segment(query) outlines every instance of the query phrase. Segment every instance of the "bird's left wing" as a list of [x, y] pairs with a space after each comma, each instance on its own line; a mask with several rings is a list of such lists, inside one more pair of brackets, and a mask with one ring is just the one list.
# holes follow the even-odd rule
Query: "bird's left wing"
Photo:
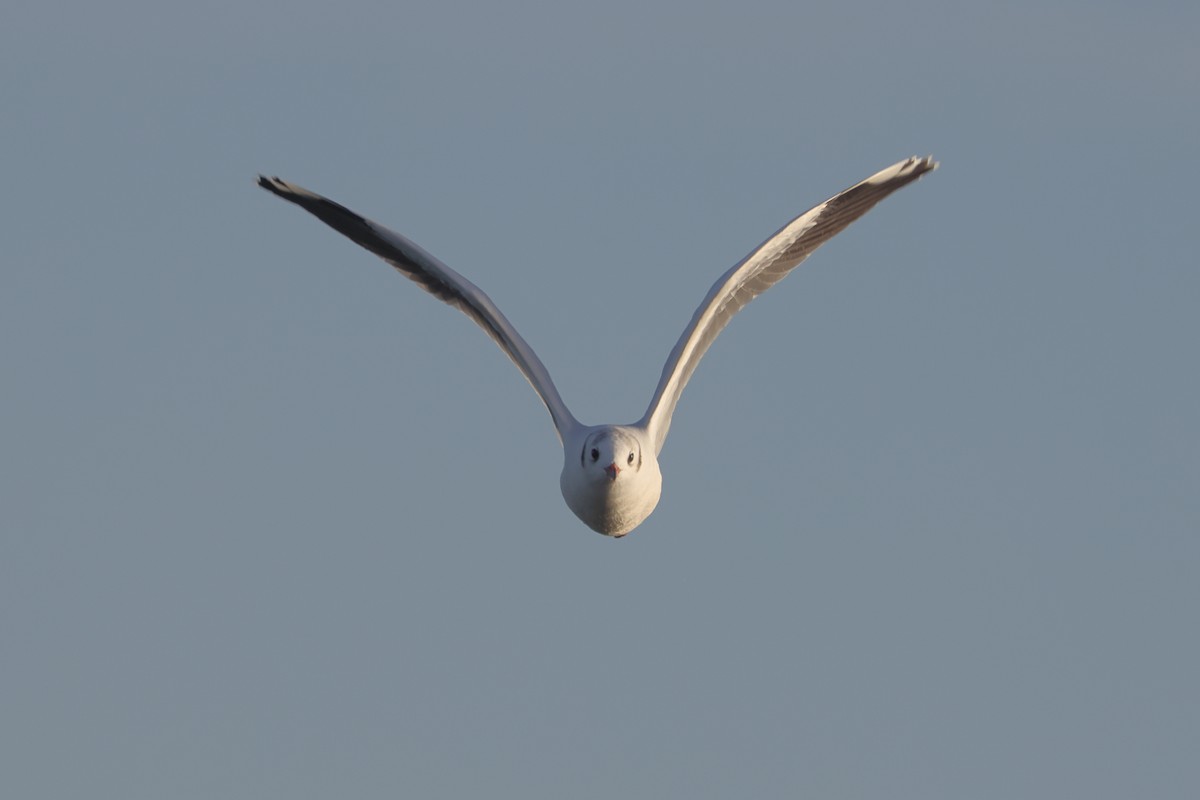
[[281, 180], [260, 175], [258, 181], [261, 187], [299, 206], [366, 249], [374, 253], [439, 300], [459, 309], [478, 324], [500, 347], [527, 379], [549, 410], [560, 440], [565, 439], [571, 430], [579, 425], [564, 403], [545, 367], [533, 350], [483, 291], [408, 239], [320, 195]]
[[863, 215], [882, 199], [938, 167], [931, 157], [913, 157], [889, 167], [838, 194], [797, 217], [773, 235], [743, 260], [718, 279], [702, 302], [669, 356], [653, 398], [640, 424], [650, 431], [658, 451], [662, 449], [679, 396], [705, 352], [732, 317], [754, 298], [774, 285], [808, 257], [817, 248]]

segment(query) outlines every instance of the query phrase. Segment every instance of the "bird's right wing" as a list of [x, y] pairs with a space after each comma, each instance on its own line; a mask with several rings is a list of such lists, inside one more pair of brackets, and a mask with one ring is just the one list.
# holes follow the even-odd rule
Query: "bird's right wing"
[[653, 398], [640, 424], [650, 430], [658, 451], [662, 449], [678, 399], [705, 352], [734, 315], [757, 296], [777, 283], [821, 245], [862, 216], [882, 199], [937, 167], [931, 157], [913, 157], [889, 167], [838, 194], [795, 218], [722, 276], [711, 288], [669, 356]]
[[524, 375], [547, 407], [560, 439], [565, 439], [579, 424], [564, 403], [545, 367], [533, 350], [483, 291], [408, 239], [320, 195], [281, 180], [260, 175], [258, 181], [261, 187], [299, 206], [361, 246], [374, 253], [435, 297], [460, 310], [472, 319], [493, 339]]

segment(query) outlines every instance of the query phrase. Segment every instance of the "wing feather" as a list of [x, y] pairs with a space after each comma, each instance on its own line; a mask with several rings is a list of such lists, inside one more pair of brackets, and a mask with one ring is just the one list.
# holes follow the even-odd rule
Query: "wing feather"
[[657, 450], [661, 451], [680, 395], [705, 352], [734, 315], [760, 294], [776, 284], [820, 246], [866, 213], [880, 200], [938, 167], [931, 157], [913, 157], [889, 167], [827, 200], [792, 220], [717, 280], [702, 302], [669, 356], [652, 400], [640, 424], [648, 428], [655, 439]]
[[257, 182], [261, 187], [301, 207], [353, 241], [381, 258], [434, 297], [458, 309], [474, 320], [516, 365], [546, 405], [561, 441], [579, 424], [564, 403], [545, 367], [533, 350], [483, 291], [408, 239], [320, 195], [279, 179], [260, 176]]

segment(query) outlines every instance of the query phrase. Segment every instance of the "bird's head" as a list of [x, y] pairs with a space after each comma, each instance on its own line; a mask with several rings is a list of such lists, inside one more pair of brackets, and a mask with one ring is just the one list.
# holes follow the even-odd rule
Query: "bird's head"
[[604, 426], [584, 430], [564, 450], [564, 465], [560, 480], [563, 496], [571, 510], [592, 529], [608, 536], [621, 537], [637, 526], [652, 512], [660, 497], [662, 481], [652, 441], [644, 428], [632, 426]]
[[580, 465], [585, 475], [590, 481], [615, 485], [620, 482], [629, 480], [640, 471], [643, 463], [642, 447], [637, 437], [617, 428], [608, 428], [593, 433], [585, 439], [580, 455]]

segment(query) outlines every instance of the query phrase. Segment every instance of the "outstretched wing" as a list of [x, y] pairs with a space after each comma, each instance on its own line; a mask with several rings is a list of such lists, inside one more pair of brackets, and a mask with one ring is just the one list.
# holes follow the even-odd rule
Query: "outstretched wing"
[[780, 281], [822, 244], [863, 215], [882, 199], [937, 167], [931, 157], [913, 157], [885, 169], [833, 197], [795, 218], [722, 276], [709, 291], [668, 358], [654, 396], [640, 424], [647, 427], [661, 452], [680, 395], [705, 352], [732, 317], [753, 299]]
[[435, 297], [460, 310], [472, 319], [493, 339], [524, 375], [547, 407], [561, 441], [579, 424], [567, 408], [543, 364], [533, 350], [483, 291], [408, 239], [322, 196], [281, 180], [260, 175], [258, 181], [261, 187], [301, 207], [358, 244], [377, 255]]

